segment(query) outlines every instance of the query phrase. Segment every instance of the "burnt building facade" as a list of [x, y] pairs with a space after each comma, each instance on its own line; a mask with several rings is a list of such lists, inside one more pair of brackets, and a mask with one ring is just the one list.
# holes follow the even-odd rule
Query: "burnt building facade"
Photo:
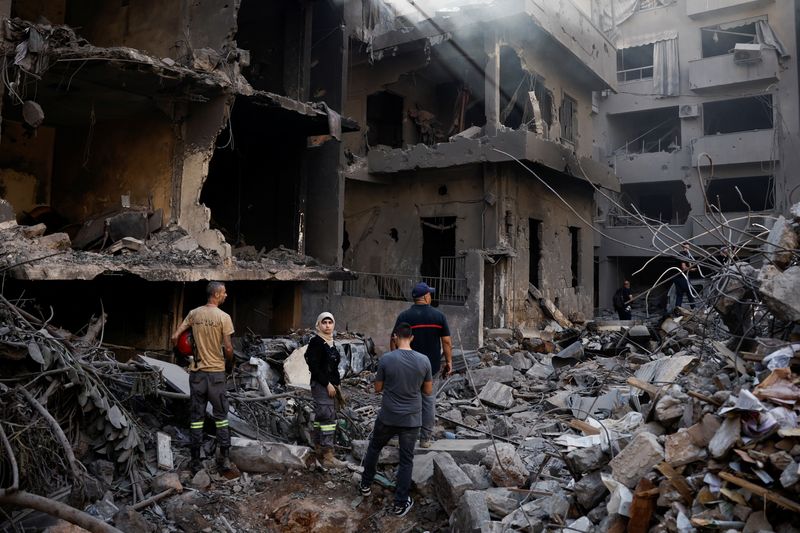
[[615, 48], [573, 1], [554, 1], [538, 7], [529, 2], [505, 0], [433, 12], [412, 5], [399, 16], [382, 18], [367, 36], [351, 45], [348, 91], [343, 113], [362, 125], [361, 131], [344, 134], [345, 160], [343, 265], [357, 274], [359, 279], [336, 284], [329, 303], [340, 323], [375, 334], [378, 346], [385, 345], [395, 317], [407, 304], [414, 281], [423, 279], [438, 289], [437, 299], [452, 323], [454, 345], [470, 349], [480, 345], [484, 328], [513, 327], [537, 329], [543, 317], [529, 290], [531, 283], [568, 315], [591, 317], [593, 302], [593, 240], [594, 190], [597, 186], [618, 190], [618, 182], [609, 168], [593, 158], [593, 91], [615, 89]]
[[93, 315], [107, 314], [105, 341], [142, 349], [167, 349], [171, 331], [190, 308], [203, 302], [205, 280], [221, 280], [229, 283], [230, 309], [239, 330], [271, 335], [301, 326], [305, 284], [350, 277], [341, 267], [344, 186], [339, 169], [342, 132], [358, 127], [340, 114], [345, 97], [348, 39], [341, 2], [184, 1], [80, 2], [69, 0], [15, 0], [0, 3], [3, 31], [3, 95], [0, 161], [4, 290], [8, 298], [36, 298], [45, 309], [50, 306], [75, 329]]

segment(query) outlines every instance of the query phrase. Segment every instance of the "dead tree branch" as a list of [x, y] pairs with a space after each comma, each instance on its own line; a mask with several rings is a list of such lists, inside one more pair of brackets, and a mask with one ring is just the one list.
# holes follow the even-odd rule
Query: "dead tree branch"
[[77, 525], [93, 533], [123, 533], [122, 531], [86, 513], [59, 501], [23, 491], [0, 491], [0, 504], [14, 505], [25, 508], [30, 508], [67, 521]]

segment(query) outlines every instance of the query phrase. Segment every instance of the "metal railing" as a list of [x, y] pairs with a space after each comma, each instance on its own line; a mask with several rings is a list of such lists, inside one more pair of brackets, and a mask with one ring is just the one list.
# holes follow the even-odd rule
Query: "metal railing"
[[466, 302], [467, 290], [467, 282], [466, 278], [419, 276], [355, 272], [357, 279], [343, 281], [342, 294], [357, 297], [402, 301], [412, 301], [411, 292], [414, 286], [421, 280], [436, 289], [435, 297], [441, 304], [454, 305], [462, 305]]
[[653, 78], [653, 65], [648, 66], [619, 70], [617, 72], [618, 82], [624, 82]]

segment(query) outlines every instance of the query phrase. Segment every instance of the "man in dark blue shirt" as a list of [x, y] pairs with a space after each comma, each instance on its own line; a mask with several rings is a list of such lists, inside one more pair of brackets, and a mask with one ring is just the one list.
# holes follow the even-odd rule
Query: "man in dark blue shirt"
[[[413, 305], [398, 316], [395, 324], [395, 328], [402, 323], [410, 324], [413, 334], [411, 345], [412, 349], [425, 355], [429, 359], [434, 380], [434, 392], [438, 381], [438, 376], [447, 377], [452, 373], [452, 343], [448, 323], [444, 314], [430, 305], [435, 290], [423, 282], [416, 284], [412, 291]], [[422, 416], [422, 425], [420, 433], [420, 446], [424, 448], [430, 447], [433, 429], [435, 424], [435, 394], [423, 397]], [[397, 348], [396, 340], [392, 338], [389, 343], [392, 350]], [[444, 353], [444, 361], [441, 360]]]

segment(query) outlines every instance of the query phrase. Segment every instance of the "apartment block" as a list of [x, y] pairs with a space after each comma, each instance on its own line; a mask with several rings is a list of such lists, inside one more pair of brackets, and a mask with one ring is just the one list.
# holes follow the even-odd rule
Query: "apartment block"
[[[632, 280], [634, 286], [649, 286], [667, 268], [676, 264], [670, 256], [684, 240], [713, 251], [728, 241], [768, 230], [775, 216], [800, 199], [800, 178], [797, 174], [798, 154], [798, 74], [795, 2], [760, 0], [642, 0], [638, 1], [595, 1], [592, 6], [594, 22], [605, 31], [617, 49], [617, 90], [598, 94], [597, 103], [595, 150], [621, 180], [620, 194], [599, 195], [596, 219], [604, 234], [596, 239], [600, 308], [610, 308], [613, 292], [629, 277], [660, 252], [665, 252]], [[711, 229], [722, 221], [727, 225], [724, 236]]]

